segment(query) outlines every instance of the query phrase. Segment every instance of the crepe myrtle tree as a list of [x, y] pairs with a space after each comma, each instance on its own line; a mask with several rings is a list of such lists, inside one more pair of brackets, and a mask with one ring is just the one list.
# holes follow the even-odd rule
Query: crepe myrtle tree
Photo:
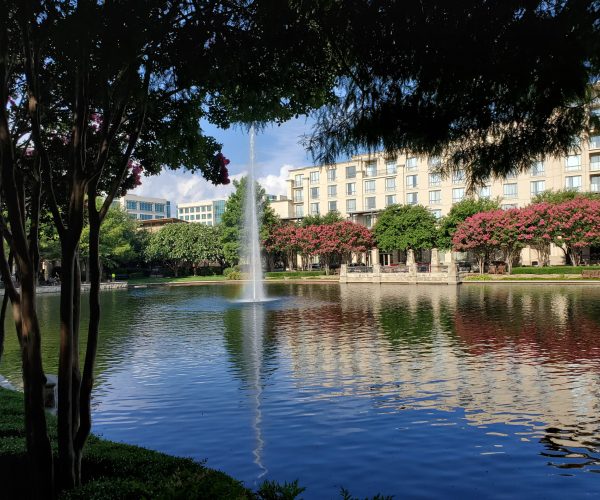
[[[223, 127], [235, 122], [283, 121], [320, 105], [332, 96], [331, 60], [318, 28], [302, 20], [303, 12], [287, 2], [253, 1], [202, 2], [153, 0], [149, 2], [81, 0], [9, 2], [0, 7], [0, 166], [4, 211], [0, 228], [14, 255], [21, 280], [20, 291], [11, 284], [6, 251], [0, 255], [0, 266], [21, 341], [25, 403], [25, 418], [32, 497], [53, 497], [58, 489], [69, 488], [81, 482], [81, 457], [91, 426], [90, 402], [98, 338], [100, 270], [100, 230], [113, 199], [139, 183], [142, 172], [147, 175], [183, 166], [217, 184], [228, 183], [227, 162], [217, 141], [203, 134], [198, 123], [202, 118]], [[41, 352], [41, 331], [35, 304], [36, 275], [39, 264], [39, 218], [45, 209], [50, 213], [60, 240], [62, 268], [61, 276], [58, 423], [58, 468], [55, 475], [43, 404], [44, 375]], [[91, 282], [87, 343], [83, 368], [79, 358], [80, 281], [78, 250], [86, 216], [89, 222], [89, 253]], [[95, 204], [99, 195], [106, 201], [99, 207]]]
[[496, 224], [499, 218], [499, 210], [494, 211], [480, 212], [469, 217], [459, 224], [452, 237], [453, 249], [457, 251], [470, 251], [476, 256], [480, 274], [484, 274], [484, 265], [491, 255], [500, 248], [499, 241], [495, 239]]
[[581, 260], [581, 248], [600, 243], [600, 200], [581, 198], [576, 198], [559, 204], [549, 205], [548, 210], [548, 233], [551, 237], [553, 242], [566, 253], [574, 266], [579, 265]]

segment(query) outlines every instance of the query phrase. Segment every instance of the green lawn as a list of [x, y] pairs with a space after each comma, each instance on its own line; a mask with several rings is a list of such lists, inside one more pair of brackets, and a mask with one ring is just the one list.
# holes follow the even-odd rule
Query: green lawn
[[161, 283], [179, 283], [201, 281], [224, 281], [226, 278], [222, 275], [214, 275], [212, 276], [199, 276], [171, 277], [165, 277], [159, 278], [155, 277], [133, 278], [127, 280], [129, 284], [136, 285], [140, 284]]

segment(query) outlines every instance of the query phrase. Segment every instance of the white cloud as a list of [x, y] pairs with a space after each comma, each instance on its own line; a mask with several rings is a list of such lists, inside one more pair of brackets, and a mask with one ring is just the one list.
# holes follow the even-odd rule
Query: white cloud
[[[311, 164], [303, 148], [299, 145], [300, 137], [308, 131], [311, 124], [304, 119], [297, 119], [278, 126], [269, 127], [256, 135], [256, 147], [255, 170], [259, 182], [265, 189], [268, 194], [282, 195], [287, 193], [287, 181], [290, 168]], [[199, 174], [193, 174], [183, 171], [166, 171], [157, 176], [143, 178], [141, 186], [134, 190], [132, 194], [165, 198], [176, 204], [206, 199], [227, 198], [233, 190], [233, 185], [215, 186], [206, 180]], [[225, 155], [245, 159], [232, 162], [229, 166], [230, 178], [238, 179], [247, 174], [249, 163], [249, 141], [247, 135], [240, 129], [234, 131], [218, 132], [214, 135], [224, 145], [223, 150]]]

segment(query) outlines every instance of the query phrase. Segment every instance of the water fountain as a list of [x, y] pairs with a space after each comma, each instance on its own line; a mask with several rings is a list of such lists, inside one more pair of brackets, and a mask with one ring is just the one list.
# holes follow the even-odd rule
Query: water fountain
[[256, 198], [255, 163], [255, 130], [253, 124], [249, 130], [250, 140], [250, 162], [247, 180], [245, 200], [243, 242], [244, 254], [244, 258], [249, 276], [249, 279], [244, 286], [243, 295], [243, 300], [249, 302], [261, 302], [265, 301], [265, 295], [263, 283], [262, 262], [260, 250], [259, 235], [259, 205]]

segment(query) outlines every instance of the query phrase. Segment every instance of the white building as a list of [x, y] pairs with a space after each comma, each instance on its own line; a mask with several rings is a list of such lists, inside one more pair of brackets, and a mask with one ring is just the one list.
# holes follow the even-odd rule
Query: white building
[[139, 220], [147, 220], [171, 218], [171, 211], [170, 203], [167, 199], [141, 196], [130, 194], [115, 200], [132, 218]]
[[177, 218], [184, 221], [195, 222], [211, 226], [215, 225], [221, 222], [221, 218], [225, 208], [226, 199], [217, 199], [215, 200], [203, 200], [185, 203], [179, 203], [177, 207]]

